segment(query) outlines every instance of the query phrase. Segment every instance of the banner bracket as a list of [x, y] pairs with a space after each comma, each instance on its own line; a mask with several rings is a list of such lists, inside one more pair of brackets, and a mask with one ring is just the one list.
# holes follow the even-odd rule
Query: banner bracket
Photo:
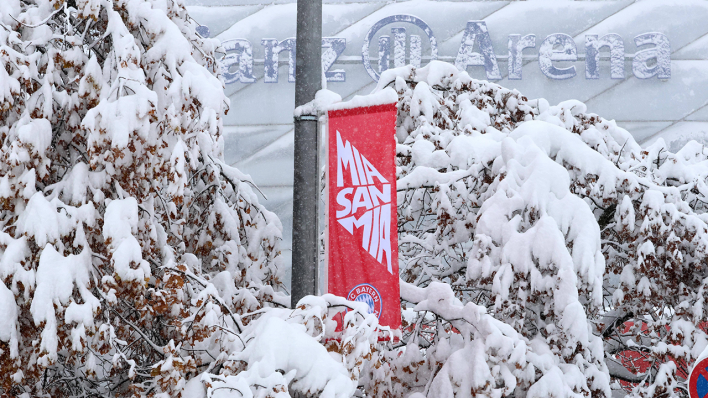
[[294, 116], [294, 120], [295, 122], [302, 121], [316, 121], [318, 120], [318, 116], [312, 115], [302, 115], [300, 116]]

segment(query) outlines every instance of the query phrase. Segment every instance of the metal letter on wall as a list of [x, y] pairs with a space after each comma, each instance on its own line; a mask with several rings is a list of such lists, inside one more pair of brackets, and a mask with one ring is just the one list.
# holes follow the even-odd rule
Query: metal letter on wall
[[[548, 35], [541, 44], [539, 50], [539, 66], [543, 74], [549, 78], [556, 80], [568, 79], [576, 76], [576, 69], [574, 65], [566, 68], [558, 68], [553, 65], [553, 61], [577, 61], [577, 48], [571, 36], [561, 33]], [[561, 50], [553, 50], [557, 46], [561, 46]]]
[[[468, 66], [484, 66], [487, 79], [492, 80], [500, 80], [502, 77], [498, 66], [491, 39], [489, 35], [485, 21], [468, 21], [466, 30], [463, 35], [455, 62], [455, 66], [462, 71], [466, 70]], [[480, 53], [472, 51], [476, 42], [479, 44]]]
[[390, 54], [390, 36], [386, 35], [379, 36], [378, 57], [379, 55], [378, 71], [379, 75], [389, 68]]
[[523, 62], [522, 53], [525, 48], [535, 48], [536, 44], [536, 34], [529, 34], [522, 37], [518, 34], [510, 34], [508, 41], [508, 80], [522, 80], [522, 70]]
[[[664, 34], [652, 32], [653, 33], [647, 33], [637, 36], [634, 40], [637, 47], [650, 44], [654, 44], [653, 48], [642, 50], [636, 52], [632, 64], [633, 74], [640, 79], [648, 79], [655, 76], [660, 79], [671, 79], [671, 48], [669, 40]], [[650, 67], [646, 62], [655, 58], [655, 65]]]
[[[383, 71], [387, 70], [390, 58], [390, 50], [391, 36], [379, 36], [379, 72], [376, 72], [372, 66], [369, 51], [370, 44], [378, 31], [385, 26], [396, 23], [409, 23], [414, 25], [424, 31], [428, 38], [430, 43], [431, 49], [430, 59], [433, 60], [437, 59], [437, 43], [431, 28], [423, 20], [411, 15], [393, 15], [382, 19], [374, 24], [369, 31], [364, 41], [362, 48], [362, 62], [367, 72], [373, 80], [378, 81], [380, 75]], [[405, 65], [405, 28], [393, 28], [391, 30], [394, 37], [394, 65], [399, 66]], [[410, 35], [410, 63], [416, 66], [420, 66], [422, 47], [420, 36], [414, 35]]]
[[612, 79], [624, 79], [625, 55], [623, 40], [619, 34], [611, 33], [604, 36], [598, 40], [598, 35], [585, 35], [586, 59], [586, 79], [599, 79], [600, 75], [598, 65], [600, 58], [600, 49], [605, 46], [610, 48], [610, 74]]
[[[221, 62], [221, 69], [226, 85], [237, 82], [246, 83], [253, 83], [257, 80], [253, 75], [253, 59], [251, 43], [245, 39], [235, 39], [225, 41], [221, 44], [227, 52]], [[235, 66], [239, 68], [235, 71], [231, 73], [231, 68]]]
[[335, 38], [332, 37], [328, 38], [322, 38], [322, 68], [325, 74], [326, 82], [346, 82], [346, 72], [340, 69], [336, 70], [330, 70], [338, 58], [343, 53], [346, 48], [346, 38]]
[[288, 82], [295, 83], [295, 66], [296, 42], [295, 38], [289, 38], [279, 42], [277, 39], [262, 39], [261, 42], [265, 49], [264, 70], [264, 81], [267, 83], [278, 83], [278, 65], [279, 53], [283, 51], [288, 51]]

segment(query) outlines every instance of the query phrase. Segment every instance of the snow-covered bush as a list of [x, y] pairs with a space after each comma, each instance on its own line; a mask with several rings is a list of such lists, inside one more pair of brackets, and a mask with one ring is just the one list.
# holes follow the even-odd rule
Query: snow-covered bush
[[[430, 396], [576, 396], [610, 396], [611, 388], [620, 390], [620, 381], [637, 396], [686, 396], [685, 372], [707, 344], [705, 330], [698, 328], [708, 317], [708, 268], [705, 261], [708, 242], [708, 216], [705, 212], [708, 150], [693, 141], [676, 154], [669, 153], [662, 140], [643, 150], [625, 129], [588, 112], [584, 104], [571, 100], [552, 107], [544, 99], [529, 100], [516, 91], [472, 78], [448, 64], [434, 62], [422, 69], [400, 68], [384, 72], [376, 90], [392, 87], [399, 94], [398, 143], [399, 252], [402, 260], [401, 277], [406, 283], [401, 298], [410, 302], [403, 355], [387, 355], [386, 372], [371, 371], [369, 384], [386, 386], [371, 389], [401, 395], [414, 391]], [[638, 376], [624, 368], [628, 359], [642, 357], [651, 369]]]
[[114, 0], [2, 0], [0, 7], [0, 284], [0, 396], [114, 396], [166, 394], [177, 397], [188, 379], [202, 372], [218, 373], [248, 321], [240, 315], [288, 304], [282, 288], [279, 242], [282, 228], [277, 217], [259, 205], [249, 177], [223, 163], [222, 117], [229, 108], [214, 56], [216, 43], [198, 36], [181, 1]]

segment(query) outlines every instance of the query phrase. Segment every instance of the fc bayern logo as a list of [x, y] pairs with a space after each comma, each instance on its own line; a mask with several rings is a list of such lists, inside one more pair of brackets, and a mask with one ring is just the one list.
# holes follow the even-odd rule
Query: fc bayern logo
[[356, 286], [351, 290], [347, 296], [347, 300], [361, 302], [367, 304], [369, 314], [375, 314], [379, 319], [382, 311], [382, 304], [381, 297], [377, 289], [371, 284], [364, 283]]

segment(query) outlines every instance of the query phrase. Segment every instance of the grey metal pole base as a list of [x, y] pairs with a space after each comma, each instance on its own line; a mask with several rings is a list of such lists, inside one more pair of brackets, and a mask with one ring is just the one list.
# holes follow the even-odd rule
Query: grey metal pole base
[[293, 207], [292, 268], [292, 289], [291, 293], [292, 307], [294, 308], [299, 300], [305, 296], [316, 294], [316, 273], [318, 265], [317, 249], [318, 245], [318, 185], [318, 166], [317, 135], [318, 123], [316, 117], [309, 117], [315, 120], [303, 120], [305, 117], [295, 120], [294, 195]]

